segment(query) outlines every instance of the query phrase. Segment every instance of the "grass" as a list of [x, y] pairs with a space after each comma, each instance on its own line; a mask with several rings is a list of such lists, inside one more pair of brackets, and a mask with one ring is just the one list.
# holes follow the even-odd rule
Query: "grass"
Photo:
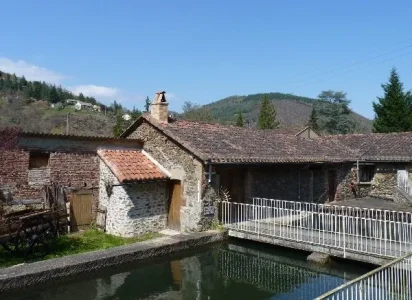
[[25, 258], [24, 255], [12, 254], [5, 251], [0, 245], [0, 268], [27, 262], [31, 262], [53, 258], [55, 258], [92, 251], [105, 249], [140, 242], [162, 236], [160, 234], [154, 233], [147, 234], [131, 238], [124, 238], [110, 235], [96, 229], [90, 229], [85, 231], [66, 235], [59, 236], [50, 247], [47, 255], [43, 256], [33, 256]]

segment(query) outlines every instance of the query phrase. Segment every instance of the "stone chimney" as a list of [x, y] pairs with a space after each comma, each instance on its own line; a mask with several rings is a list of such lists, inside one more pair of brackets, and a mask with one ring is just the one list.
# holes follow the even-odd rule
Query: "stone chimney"
[[151, 116], [155, 119], [161, 122], [167, 123], [168, 121], [168, 103], [165, 96], [166, 91], [162, 91], [156, 93], [151, 105]]

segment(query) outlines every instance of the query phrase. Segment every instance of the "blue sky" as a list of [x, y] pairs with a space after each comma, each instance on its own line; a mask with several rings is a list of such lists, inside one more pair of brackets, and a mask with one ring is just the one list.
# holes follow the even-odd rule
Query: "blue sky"
[[392, 66], [396, 66], [407, 89], [412, 89], [412, 1], [259, 1], [185, 1], [181, 0], [111, 1], [104, 0], [38, 1], [1, 1], [2, 19], [0, 29], [0, 69], [35, 79], [58, 83], [76, 92], [81, 91], [106, 103], [115, 99], [130, 107], [143, 108], [145, 98], [160, 90], [167, 91], [172, 109], [179, 110], [185, 100], [201, 104], [211, 102], [227, 96], [249, 94], [260, 92], [284, 92], [314, 97], [322, 90], [333, 89], [347, 92], [354, 110], [368, 117], [373, 118], [372, 102], [383, 93], [380, 84], [386, 81]]

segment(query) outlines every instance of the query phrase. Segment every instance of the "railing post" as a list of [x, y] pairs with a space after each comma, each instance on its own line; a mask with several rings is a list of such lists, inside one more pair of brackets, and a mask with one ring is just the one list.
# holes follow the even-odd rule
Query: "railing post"
[[343, 215], [343, 250], [344, 258], [346, 258], [346, 215]]

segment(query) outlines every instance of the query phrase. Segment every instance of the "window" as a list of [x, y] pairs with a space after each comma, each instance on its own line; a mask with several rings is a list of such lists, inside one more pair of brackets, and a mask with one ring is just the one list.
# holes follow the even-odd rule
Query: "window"
[[45, 168], [48, 167], [50, 155], [49, 153], [34, 152], [30, 152], [29, 165], [29, 169]]
[[375, 166], [373, 165], [359, 165], [359, 182], [368, 183], [372, 181], [375, 174]]

